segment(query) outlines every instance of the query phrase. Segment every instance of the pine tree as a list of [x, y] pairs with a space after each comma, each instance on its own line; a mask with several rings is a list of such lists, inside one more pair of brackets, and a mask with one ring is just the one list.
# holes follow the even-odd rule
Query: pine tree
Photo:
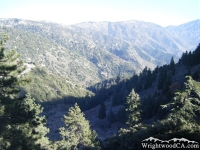
[[14, 50], [10, 51], [5, 51], [3, 44], [4, 44], [7, 38], [4, 38], [0, 43], [0, 148], [10, 150], [16, 149], [21, 150], [28, 149], [26, 150], [33, 149], [45, 149], [49, 148], [49, 141], [45, 136], [48, 131], [48, 129], [44, 126], [45, 118], [44, 116], [39, 116], [42, 111], [41, 107], [34, 102], [34, 99], [31, 98], [30, 95], [27, 95], [26, 98], [18, 97], [19, 86], [28, 82], [31, 80], [20, 75], [25, 69], [23, 62], [19, 58], [19, 56]]
[[64, 119], [63, 120], [65, 124], [65, 127], [61, 127], [60, 129], [60, 133], [62, 137], [62, 141], [60, 142], [58, 150], [59, 149], [74, 149], [88, 147], [95, 147], [96, 145], [95, 141], [96, 137], [97, 136], [95, 132], [90, 129], [89, 121], [86, 120], [84, 116], [84, 113], [82, 113], [78, 105], [76, 104], [75, 103], [74, 107], [71, 107], [68, 112], [67, 115], [64, 115]]
[[163, 87], [164, 82], [166, 81], [167, 75], [167, 71], [166, 67], [163, 66], [160, 71], [158, 78], [158, 82], [157, 86], [158, 90], [161, 90]]
[[106, 107], [103, 101], [100, 105], [99, 109], [98, 114], [99, 119], [104, 119], [106, 116]]
[[129, 126], [133, 126], [138, 123], [140, 122], [141, 118], [141, 107], [140, 98], [138, 94], [136, 93], [135, 92], [133, 88], [132, 90], [128, 96], [127, 95], [126, 106], [126, 110], [128, 114], [128, 118], [126, 119], [128, 119], [127, 123]]
[[[13, 118], [12, 113], [12, 112], [15, 108], [15, 105], [21, 100], [16, 96], [19, 91], [19, 86], [24, 83], [28, 82], [30, 80], [21, 77], [20, 74], [23, 70], [24, 72], [25, 67], [23, 64], [22, 60], [19, 59], [19, 56], [14, 50], [10, 51], [5, 51], [4, 44], [8, 38], [5, 34], [3, 40], [0, 41], [0, 137], [3, 138], [7, 133], [8, 135], [8, 129], [12, 123], [11, 118]], [[9, 141], [4, 139], [4, 143], [3, 145], [8, 148], [10, 144]]]
[[170, 95], [170, 91], [169, 87], [172, 83], [171, 79], [172, 81], [171, 76], [171, 74], [168, 74], [166, 80], [163, 84], [162, 94], [163, 92], [163, 94], [167, 94]]
[[[171, 103], [161, 106], [166, 109], [170, 109], [170, 112], [165, 120], [161, 121], [160, 124], [161, 130], [166, 133], [170, 134], [172, 131], [173, 135], [173, 136], [180, 137], [184, 136], [186, 138], [196, 139], [199, 143], [200, 133], [200, 124], [198, 120], [200, 112], [200, 105], [199, 107], [200, 101], [200, 92], [199, 94], [200, 88], [200, 83], [195, 81], [189, 76], [186, 76], [187, 80], [185, 84], [185, 90], [177, 92], [176, 95]], [[166, 132], [163, 128], [164, 128], [169, 131]]]
[[172, 72], [172, 75], [175, 75], [175, 63], [173, 58], [172, 56], [170, 63], [170, 68]]
[[29, 95], [31, 94], [27, 94], [25, 98], [15, 106], [15, 108], [12, 113], [11, 125], [9, 125], [13, 128], [11, 128], [8, 136], [9, 136], [11, 143], [10, 149], [48, 149], [50, 150], [51, 147], [50, 142], [46, 135], [49, 131], [49, 129], [45, 126], [46, 120], [45, 116], [41, 116], [43, 109], [42, 109], [40, 104], [36, 104], [34, 99]]

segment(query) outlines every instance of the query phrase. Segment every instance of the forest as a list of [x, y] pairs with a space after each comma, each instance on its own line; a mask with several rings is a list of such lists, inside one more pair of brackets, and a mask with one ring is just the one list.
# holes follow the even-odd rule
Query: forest
[[[129, 78], [118, 77], [103, 81], [87, 88], [95, 94], [88, 94], [82, 98], [74, 98], [69, 101], [65, 98], [64, 103], [73, 105], [62, 118], [65, 125], [58, 130], [62, 140], [52, 141], [48, 138], [47, 134], [49, 130], [46, 125], [46, 116], [42, 115], [44, 108], [51, 104], [46, 103], [46, 105], [39, 103], [32, 97], [30, 93], [19, 94], [21, 87], [31, 83], [31, 76], [21, 74], [26, 68], [18, 53], [14, 50], [5, 50], [4, 44], [7, 42], [8, 38], [5, 34], [0, 42], [0, 149], [5, 150], [52, 150], [97, 149], [114, 150], [118, 149], [122, 150], [127, 149], [142, 149], [141, 145], [141, 141], [150, 137], [158, 138], [164, 140], [183, 137], [193, 141], [200, 142], [200, 75], [200, 45], [193, 51], [183, 53], [182, 56], [176, 64], [172, 56], [170, 63], [151, 70], [145, 67], [141, 73], [135, 74]], [[120, 128], [116, 136], [110, 137], [103, 141], [99, 139], [96, 132], [90, 128], [90, 122], [86, 119], [83, 111], [93, 108], [93, 107], [100, 105], [99, 113], [98, 117], [101, 119], [107, 117], [110, 123], [117, 121], [125, 124], [126, 128]], [[115, 114], [111, 111], [106, 116], [105, 112], [104, 101], [111, 98], [113, 106], [122, 105], [121, 109]]]

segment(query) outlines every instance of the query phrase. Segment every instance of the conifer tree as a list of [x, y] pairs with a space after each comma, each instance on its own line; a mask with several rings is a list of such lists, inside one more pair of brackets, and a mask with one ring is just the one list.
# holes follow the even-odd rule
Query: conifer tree
[[172, 56], [170, 63], [170, 68], [172, 72], [172, 75], [175, 75], [175, 63], [173, 58]]
[[169, 95], [170, 91], [169, 87], [172, 83], [171, 78], [171, 74], [168, 74], [166, 79], [164, 83], [163, 82], [163, 87], [162, 92], [163, 94], [167, 94], [168, 93]]
[[42, 109], [40, 104], [36, 104], [34, 99], [29, 95], [31, 94], [27, 94], [25, 98], [15, 106], [15, 108], [12, 113], [11, 125], [9, 126], [13, 127], [10, 130], [9, 134], [7, 135], [11, 142], [11, 147], [10, 145], [9, 149], [25, 149], [29, 150], [36, 149], [46, 149], [50, 150], [51, 148], [50, 142], [46, 135], [49, 131], [49, 129], [45, 126], [46, 120], [45, 116], [41, 116], [43, 109]]
[[14, 106], [17, 104], [20, 99], [16, 96], [19, 91], [19, 85], [29, 81], [26, 79], [21, 78], [20, 74], [25, 68], [22, 61], [19, 58], [19, 56], [14, 50], [10, 51], [5, 51], [4, 44], [8, 38], [8, 36], [4, 35], [2, 40], [0, 40], [0, 134], [1, 138], [5, 141], [3, 145], [8, 148], [10, 144], [9, 141], [4, 139], [4, 135], [7, 134], [8, 128], [10, 128], [12, 115], [12, 111], [14, 110]]
[[[172, 131], [173, 131], [173, 135], [177, 137], [180, 136], [185, 136], [185, 138], [189, 137], [190, 138], [194, 140], [194, 139], [198, 139], [199, 141], [200, 135], [200, 124], [198, 120], [198, 119], [200, 112], [200, 92], [199, 94], [200, 88], [200, 83], [195, 81], [189, 76], [186, 76], [187, 80], [185, 84], [185, 90], [177, 92], [176, 95], [171, 103], [161, 106], [166, 109], [170, 109], [170, 113], [169, 114], [165, 120], [161, 122], [163, 125], [163, 129], [165, 127], [168, 131], [169, 129], [168, 134]], [[166, 127], [168, 123], [168, 128], [166, 128]]]
[[167, 71], [166, 67], [163, 66], [160, 71], [158, 78], [158, 82], [157, 86], [158, 90], [161, 90], [163, 87], [164, 82], [166, 81], [167, 75]]
[[49, 141], [45, 136], [48, 130], [44, 125], [45, 120], [44, 116], [39, 116], [42, 111], [41, 107], [34, 102], [34, 99], [31, 98], [30, 95], [27, 95], [26, 98], [18, 97], [19, 86], [25, 83], [30, 82], [30, 79], [21, 76], [21, 74], [25, 69], [25, 67], [22, 60], [19, 59], [19, 56], [14, 50], [10, 51], [5, 51], [4, 46], [5, 41], [6, 43], [7, 35], [0, 43], [0, 148], [2, 149], [11, 150], [16, 149], [21, 150], [28, 149], [26, 150], [33, 149], [47, 149], [49, 146]]
[[62, 137], [62, 141], [59, 144], [59, 148], [57, 148], [61, 150], [64, 149], [74, 149], [88, 147], [94, 148], [96, 143], [95, 142], [96, 136], [97, 136], [95, 132], [90, 129], [89, 121], [86, 120], [83, 113], [77, 104], [75, 104], [74, 107], [71, 107], [68, 112], [67, 115], [64, 115], [64, 119], [63, 120], [65, 124], [65, 127], [60, 128], [60, 133]]
[[128, 114], [128, 118], [126, 119], [128, 119], [127, 123], [129, 126], [133, 126], [138, 123], [140, 122], [141, 118], [141, 107], [140, 98], [138, 94], [136, 93], [135, 92], [133, 88], [132, 90], [128, 96], [127, 95], [126, 106], [126, 110]]

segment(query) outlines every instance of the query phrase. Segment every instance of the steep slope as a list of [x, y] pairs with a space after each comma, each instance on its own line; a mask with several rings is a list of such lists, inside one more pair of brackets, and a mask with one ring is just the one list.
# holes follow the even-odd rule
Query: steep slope
[[195, 47], [200, 41], [200, 20], [195, 20], [184, 24], [178, 25], [180, 26], [169, 26], [165, 28], [176, 36], [181, 37], [181, 39], [185, 41], [186, 44], [190, 46], [188, 50], [192, 50], [197, 47]]
[[[53, 24], [51, 27], [53, 28], [49, 31], [60, 36], [53, 39], [57, 40], [50, 39], [48, 36], [47, 26], [43, 27], [44, 31], [40, 31], [38, 26], [33, 28], [35, 29], [33, 32], [31, 25], [26, 25], [27, 30], [22, 27], [21, 29], [14, 29], [9, 26], [14, 26], [10, 21], [8, 27], [2, 27], [3, 32], [12, 35], [9, 44], [8, 42], [8, 47], [16, 46], [14, 48], [21, 54], [24, 59], [30, 58], [34, 61], [44, 65], [54, 71], [61, 75], [66, 76], [76, 82], [80, 82], [85, 85], [90, 85], [91, 83], [95, 83], [101, 80], [113, 77], [121, 74], [126, 76], [134, 73], [141, 69], [141, 67], [139, 67], [118, 57], [113, 54], [106, 51], [100, 48], [89, 48], [92, 43], [84, 49], [85, 44], [76, 44], [82, 42], [86, 39], [84, 37], [80, 39], [80, 36], [73, 33], [64, 32], [63, 30], [58, 30], [61, 28], [54, 28]], [[69, 44], [64, 45], [63, 39], [66, 40], [65, 36], [59, 32], [63, 32], [71, 35], [67, 38], [72, 38], [74, 43], [72, 45], [68, 43]]]
[[[31, 82], [25, 86], [21, 87], [21, 91], [20, 94], [23, 95], [27, 93], [30, 93], [32, 97], [36, 99], [37, 102], [45, 102], [50, 103], [57, 102], [58, 99], [64, 103], [66, 99], [68, 101], [73, 98], [77, 98], [94, 95], [93, 93], [87, 90], [83, 87], [80, 85], [74, 83], [69, 80], [54, 73], [48, 70], [43, 67], [36, 65], [36, 66], [32, 68], [27, 72], [24, 74], [27, 75], [31, 80]], [[27, 64], [25, 65], [30, 65], [34, 66], [34, 64]]]
[[139, 21], [115, 22], [89, 22], [77, 24], [69, 26], [63, 26], [54, 23], [40, 22], [16, 19], [1, 19], [0, 24], [3, 25], [13, 27], [39, 35], [40, 35], [51, 40], [74, 53], [75, 52], [82, 56], [98, 68], [99, 75], [101, 79], [109, 78], [118, 75], [129, 75], [134, 72], [138, 73], [146, 66], [153, 69], [157, 65], [161, 65], [169, 62], [172, 55], [176, 58], [180, 58], [181, 53], [187, 49], [182, 46], [183, 45], [182, 41], [175, 37], [170, 33], [162, 27], [155, 24]]
[[87, 84], [92, 83], [98, 81], [100, 81], [100, 77], [98, 75], [98, 71], [94, 64], [93, 64], [78, 54], [73, 52], [50, 40], [41, 36], [17, 29], [9, 28], [2, 28], [2, 32], [6, 33], [8, 34], [10, 39], [8, 41], [6, 45], [7, 50], [8, 49], [16, 49], [17, 51], [25, 62], [31, 62], [29, 61], [35, 62], [41, 65], [46, 67], [55, 73], [59, 75], [64, 76], [68, 78], [74, 82], [79, 82]]
[[[79, 32], [83, 32], [83, 34], [89, 35], [93, 40], [99, 47], [103, 47], [114, 54], [126, 60], [135, 61], [133, 60], [138, 60], [139, 63], [147, 66], [150, 65], [149, 63], [158, 64], [168, 63], [172, 55], [178, 58], [182, 53], [186, 49], [181, 45], [184, 45], [182, 41], [175, 37], [169, 32], [162, 27], [158, 25], [151, 23], [140, 21], [129, 21], [125, 22], [100, 22], [82, 23], [73, 26], [78, 28]], [[149, 65], [146, 65], [147, 61]]]

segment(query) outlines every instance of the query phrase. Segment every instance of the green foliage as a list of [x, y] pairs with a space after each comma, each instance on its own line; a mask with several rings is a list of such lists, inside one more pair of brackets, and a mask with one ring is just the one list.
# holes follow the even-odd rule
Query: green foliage
[[0, 136], [5, 129], [8, 124], [10, 124], [11, 120], [10, 121], [11, 113], [11, 109], [12, 111], [15, 105], [18, 101], [17, 94], [19, 91], [18, 87], [27, 81], [26, 79], [21, 77], [20, 74], [24, 69], [25, 69], [22, 61], [18, 58], [19, 56], [14, 50], [10, 51], [5, 51], [4, 44], [6, 41], [5, 37], [2, 42], [2, 39], [0, 42]]
[[167, 105], [171, 110], [171, 116], [169, 117], [175, 117], [178, 119], [182, 119], [186, 120], [190, 122], [196, 122], [194, 121], [198, 118], [195, 117], [199, 117], [200, 111], [200, 92], [199, 94], [200, 88], [200, 83], [195, 81], [189, 76], [187, 76], [187, 81], [185, 84], [185, 90], [181, 92], [177, 92], [173, 102]]
[[94, 94], [79, 85], [75, 84], [67, 79], [52, 72], [51, 72], [44, 68], [37, 65], [36, 66], [32, 71], [28, 73], [29, 79], [30, 77], [32, 81], [31, 83], [21, 87], [24, 89], [22, 89], [20, 94], [22, 95], [25, 93], [29, 93], [35, 98], [37, 102], [55, 102], [56, 104], [56, 100], [62, 100], [63, 102], [69, 97], [79, 98], [87, 96], [91, 96]]
[[[35, 22], [31, 22], [31, 28], [29, 25], [25, 26], [20, 26], [19, 28], [7, 27], [0, 27], [2, 30], [12, 36], [7, 46], [8, 48], [14, 47], [21, 56], [25, 62], [29, 60], [39, 64], [43, 65], [53, 72], [56, 70], [55, 74], [56, 73], [61, 76], [69, 78], [75, 83], [78, 82], [83, 85], [91, 85], [102, 80], [114, 77], [120, 74], [127, 76], [131, 75], [135, 71], [139, 70], [139, 67], [114, 55], [108, 51], [102, 50], [102, 46], [96, 46], [92, 48], [88, 45], [91, 45], [89, 41], [85, 40], [81, 38], [68, 37], [69, 34], [63, 34], [66, 30], [66, 28], [63, 28], [54, 24], [42, 23], [45, 26], [38, 26]], [[72, 36], [76, 30], [71, 33]], [[48, 28], [48, 32], [46, 32], [46, 28]], [[78, 35], [82, 34], [79, 31]], [[88, 44], [85, 43], [89, 42]], [[67, 31], [70, 32], [70, 30]]]
[[166, 79], [164, 83], [163, 84], [162, 92], [165, 96], [166, 95], [168, 94], [170, 97], [170, 89], [169, 88], [172, 83], [171, 79], [172, 80], [171, 74], [168, 74]]
[[150, 95], [144, 100], [142, 102], [142, 118], [143, 120], [148, 119], [150, 119], [156, 116], [157, 115], [161, 104], [163, 104], [163, 102], [162, 95], [156, 95], [156, 94], [152, 96]]
[[7, 97], [15, 94], [19, 92], [18, 86], [22, 83], [23, 80], [20, 80], [18, 77], [20, 74], [25, 68], [22, 61], [19, 59], [18, 58], [19, 56], [14, 50], [6, 52], [5, 51], [2, 40], [1, 42], [0, 40], [0, 77], [0, 88], [1, 88], [0, 92], [0, 96], [3, 97]]
[[[127, 129], [120, 129], [118, 135], [107, 140], [106, 149], [142, 149], [141, 144], [142, 140], [147, 138], [152, 137], [158, 138], [162, 140], [168, 140], [174, 138], [185, 138], [192, 141], [200, 142], [200, 124], [199, 120], [200, 114], [200, 82], [194, 81], [189, 75], [185, 84], [185, 89], [181, 91], [177, 92], [173, 99], [169, 103], [162, 105], [162, 109], [166, 109], [167, 110], [164, 118], [153, 123], [147, 125], [140, 122], [136, 125], [132, 125]], [[133, 116], [137, 110], [131, 112]]]
[[181, 63], [187, 66], [188, 66], [192, 67], [200, 63], [199, 59], [200, 57], [200, 45], [198, 45], [196, 49], [194, 50], [196, 51], [190, 52], [192, 51], [189, 52], [185, 51], [187, 52], [183, 53], [181, 59], [180, 58], [179, 63]]
[[51, 148], [50, 142], [46, 136], [46, 135], [49, 131], [49, 129], [45, 127], [45, 125], [46, 121], [45, 116], [41, 116], [42, 110], [41, 106], [40, 105], [35, 103], [35, 101], [28, 93], [25, 98], [19, 103], [15, 106], [14, 110], [12, 110], [12, 117], [10, 126], [7, 130], [5, 136], [6, 139], [9, 139], [10, 145], [11, 146], [7, 149], [13, 150], [11, 149], [20, 149], [18, 150], [28, 149], [32, 150], [37, 149], [48, 149], [50, 150]]
[[141, 104], [139, 95], [136, 93], [135, 92], [133, 88], [132, 90], [128, 96], [127, 97], [126, 106], [126, 110], [128, 115], [127, 119], [128, 118], [127, 124], [130, 126], [133, 126], [140, 122], [141, 118]]
[[36, 104], [30, 95], [26, 95], [26, 98], [18, 97], [19, 87], [30, 81], [30, 79], [26, 78], [21, 74], [25, 69], [23, 62], [19, 58], [19, 56], [14, 50], [10, 51], [5, 51], [2, 40], [0, 43], [0, 77], [1, 75], [0, 82], [0, 140], [0, 147], [7, 150], [11, 150], [15, 149], [20, 150], [28, 149], [32, 150], [41, 149], [50, 149], [49, 144], [49, 139], [45, 136], [48, 132], [48, 129], [44, 125], [45, 121], [45, 117], [40, 115], [42, 112], [40, 105]]
[[63, 120], [65, 124], [65, 127], [60, 128], [60, 133], [62, 137], [62, 141], [59, 142], [58, 146], [60, 150], [63, 149], [74, 149], [87, 147], [94, 148], [96, 145], [97, 147], [96, 136], [97, 136], [95, 132], [90, 129], [90, 127], [89, 122], [85, 119], [84, 115], [77, 104], [75, 104], [74, 107], [71, 107], [68, 112], [67, 115], [64, 115], [64, 119]]
[[174, 74], [175, 76], [175, 65], [174, 58], [172, 56], [170, 63], [170, 68], [173, 76]]
[[158, 83], [157, 86], [158, 90], [161, 90], [163, 87], [163, 85], [165, 81], [167, 78], [167, 66], [160, 68], [158, 79]]

